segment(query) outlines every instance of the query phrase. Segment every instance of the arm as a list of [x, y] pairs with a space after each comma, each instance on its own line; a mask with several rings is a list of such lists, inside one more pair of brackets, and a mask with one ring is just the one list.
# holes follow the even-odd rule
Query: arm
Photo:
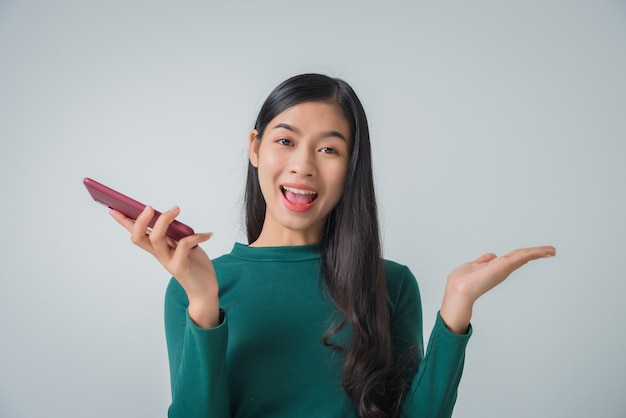
[[471, 327], [465, 335], [457, 335], [448, 330], [438, 314], [428, 343], [426, 355], [424, 357], [421, 299], [417, 283], [412, 273], [406, 268], [401, 286], [396, 292], [394, 307], [394, 343], [401, 352], [412, 352], [414, 356], [412, 375], [407, 376], [411, 378], [411, 386], [407, 393], [402, 406], [401, 416], [405, 418], [421, 417], [426, 418], [437, 418], [450, 417], [455, 403], [464, 363], [465, 349], [471, 335]]
[[165, 313], [165, 326], [170, 370], [172, 401], [168, 414], [170, 418], [230, 418], [228, 383], [226, 371], [226, 355], [228, 332], [226, 319], [216, 327], [208, 329], [198, 327], [188, 314], [188, 299], [183, 289], [176, 280], [172, 279], [166, 292]]
[[457, 392], [464, 365], [465, 349], [471, 335], [471, 327], [465, 335], [454, 334], [445, 327], [440, 315], [438, 315], [429, 340], [426, 356], [422, 358], [423, 352], [418, 353], [419, 367], [403, 405], [401, 416], [407, 418], [419, 417], [438, 418], [446, 418], [451, 417], [457, 396]]
[[211, 233], [193, 234], [176, 242], [164, 236], [167, 228], [180, 212], [177, 206], [164, 213], [158, 218], [150, 232], [147, 224], [153, 218], [153, 210], [149, 205], [135, 221], [114, 210], [110, 212], [114, 219], [130, 232], [132, 242], [154, 256], [176, 279], [171, 281], [166, 296], [165, 319], [171, 379], [172, 403], [169, 412], [169, 417], [201, 418], [216, 417], [223, 418], [230, 417], [226, 365], [227, 326], [220, 318], [219, 289], [213, 265], [207, 254], [197, 245], [211, 238]]
[[[515, 250], [501, 257], [490, 254], [486, 254], [471, 262], [462, 265], [449, 274], [441, 309], [430, 337], [426, 356], [422, 359], [422, 349], [417, 352], [418, 370], [404, 404], [402, 412], [403, 417], [421, 417], [438, 418], [451, 417], [464, 364], [465, 348], [472, 331], [470, 322], [473, 306], [478, 298], [502, 282], [514, 271], [532, 260], [554, 256], [555, 248], [548, 246]], [[407, 318], [419, 316], [416, 320], [418, 331], [414, 338], [419, 345], [422, 341], [421, 324], [421, 304], [418, 292], [415, 297], [419, 311], [402, 315]]]

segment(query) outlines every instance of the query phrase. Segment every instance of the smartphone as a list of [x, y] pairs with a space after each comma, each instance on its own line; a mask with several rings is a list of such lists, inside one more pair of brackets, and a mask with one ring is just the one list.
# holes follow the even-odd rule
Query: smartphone
[[[133, 220], [135, 220], [144, 209], [147, 206], [139, 202], [108, 187], [90, 178], [84, 178], [83, 183], [94, 200], [111, 209], [117, 210]], [[193, 229], [181, 222], [174, 220], [169, 226], [165, 235], [177, 241], [187, 236], [195, 234]], [[155, 210], [154, 215], [148, 225], [151, 229], [161, 213]]]

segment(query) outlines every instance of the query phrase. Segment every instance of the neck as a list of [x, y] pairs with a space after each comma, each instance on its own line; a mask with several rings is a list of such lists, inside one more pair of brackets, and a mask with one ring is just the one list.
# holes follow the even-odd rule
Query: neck
[[319, 244], [321, 239], [321, 230], [316, 229], [314, 230], [309, 229], [305, 231], [293, 230], [282, 228], [272, 228], [268, 226], [266, 221], [258, 238], [253, 242], [249, 244], [252, 247], [290, 246], [297, 246], [315, 244]]

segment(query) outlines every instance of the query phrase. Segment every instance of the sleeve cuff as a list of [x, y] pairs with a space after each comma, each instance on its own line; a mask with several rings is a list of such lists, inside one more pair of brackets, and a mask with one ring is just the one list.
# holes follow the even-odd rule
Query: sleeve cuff
[[219, 323], [216, 327], [210, 328], [203, 328], [197, 325], [191, 318], [187, 310], [186, 317], [187, 327], [191, 329], [196, 333], [200, 333], [208, 335], [223, 332], [227, 327], [226, 313], [220, 308], [219, 317]]
[[473, 330], [471, 323], [468, 326], [467, 331], [463, 334], [457, 334], [451, 331], [447, 326], [441, 316], [440, 312], [438, 312], [435, 324], [435, 329], [452, 338], [457, 337], [468, 340], [472, 336]]

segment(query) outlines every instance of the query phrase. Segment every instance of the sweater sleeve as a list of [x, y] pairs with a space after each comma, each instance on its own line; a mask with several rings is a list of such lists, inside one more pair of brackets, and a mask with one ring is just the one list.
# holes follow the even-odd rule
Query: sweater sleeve
[[407, 267], [404, 277], [394, 313], [394, 323], [397, 330], [395, 335], [399, 335], [408, 347], [412, 347], [416, 357], [417, 372], [412, 380], [412, 384], [403, 404], [401, 417], [406, 418], [451, 418], [464, 365], [465, 349], [472, 332], [471, 326], [466, 334], [458, 335], [451, 332], [445, 325], [439, 313], [429, 339], [425, 356], [424, 357], [423, 342], [421, 300], [417, 283], [414, 276]]
[[165, 308], [165, 328], [170, 370], [172, 402], [168, 412], [170, 418], [230, 418], [228, 386], [226, 371], [226, 352], [228, 336], [228, 326], [226, 316], [218, 327], [210, 329], [198, 328], [187, 313], [188, 300], [184, 291], [175, 279], [172, 279], [166, 291]]

